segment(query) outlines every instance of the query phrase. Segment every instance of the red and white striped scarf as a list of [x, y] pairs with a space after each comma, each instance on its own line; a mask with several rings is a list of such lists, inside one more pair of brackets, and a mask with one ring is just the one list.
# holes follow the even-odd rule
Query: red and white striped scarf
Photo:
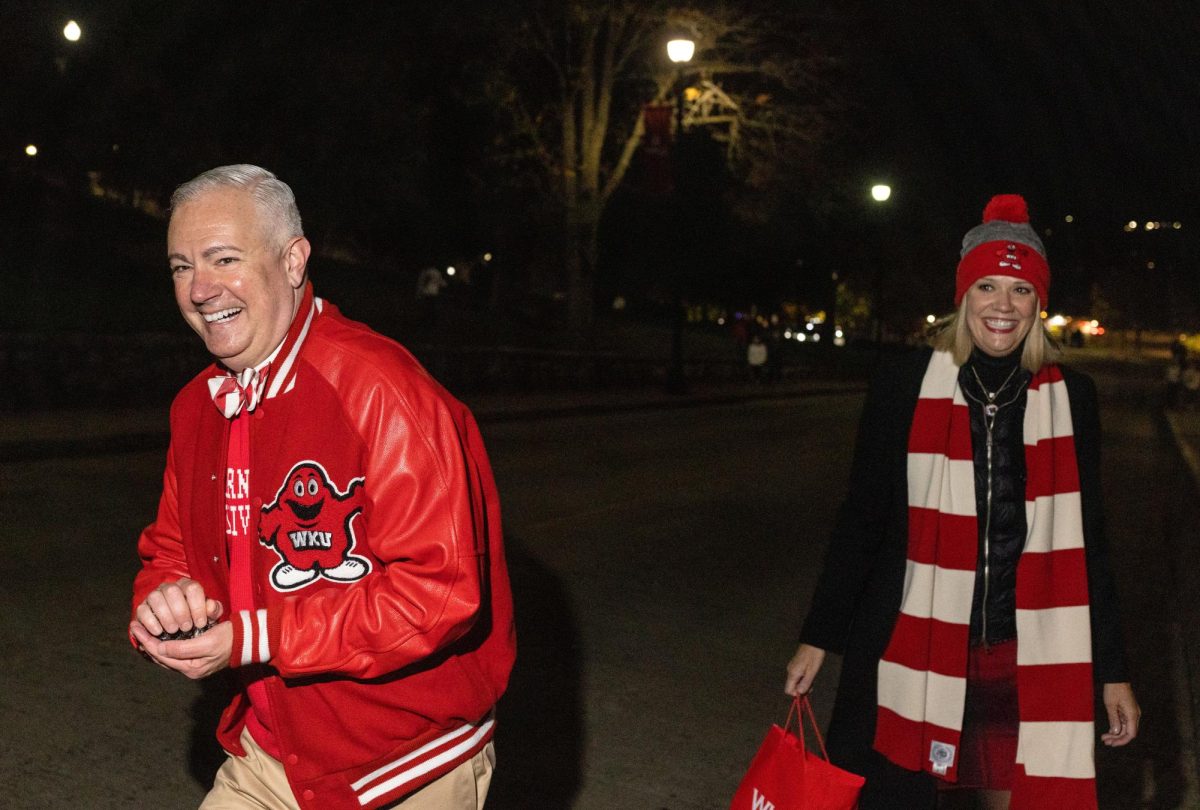
[[[901, 611], [878, 670], [878, 720], [874, 747], [894, 763], [911, 770], [923, 770], [955, 783], [965, 700], [970, 617], [978, 549], [974, 466], [968, 407], [958, 383], [959, 369], [949, 352], [934, 352], [925, 373], [909, 437], [907, 469], [909, 513], [908, 556]], [[1027, 536], [1017, 569], [1016, 606], [1019, 731], [1011, 810], [1054, 807], [1060, 810], [1096, 809], [1091, 638], [1079, 479], [1067, 389], [1058, 366], [1046, 366], [1030, 381], [1023, 427], [1027, 470], [1026, 494]]]

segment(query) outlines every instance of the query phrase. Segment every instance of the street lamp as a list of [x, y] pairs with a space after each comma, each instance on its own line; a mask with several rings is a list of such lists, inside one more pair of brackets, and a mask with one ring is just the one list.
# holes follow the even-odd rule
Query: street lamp
[[76, 21], [70, 20], [65, 26], [62, 32], [65, 39], [71, 42], [77, 42], [80, 40], [82, 33], [82, 29]]
[[[683, 76], [683, 66], [691, 61], [695, 52], [695, 41], [684, 38], [674, 38], [667, 43], [667, 56], [676, 66], [675, 85], [677, 89], [675, 140], [673, 154], [676, 202], [680, 199], [679, 186], [681, 171], [680, 147], [683, 130], [685, 95]], [[666, 383], [666, 389], [668, 394], [686, 394], [687, 388], [683, 352], [683, 329], [684, 311], [681, 291], [684, 268], [678, 265], [675, 269], [675, 309], [672, 333], [671, 354]]]
[[[884, 262], [882, 256], [877, 256], [875, 264], [874, 281], [874, 340], [876, 344], [877, 357], [882, 351], [882, 300], [883, 296]], [[890, 200], [892, 192], [891, 186], [883, 183], [876, 183], [870, 189], [872, 199], [881, 207]]]
[[669, 59], [674, 63], [678, 64], [690, 62], [694, 55], [695, 47], [695, 41], [684, 38], [671, 39], [667, 44], [667, 51]]

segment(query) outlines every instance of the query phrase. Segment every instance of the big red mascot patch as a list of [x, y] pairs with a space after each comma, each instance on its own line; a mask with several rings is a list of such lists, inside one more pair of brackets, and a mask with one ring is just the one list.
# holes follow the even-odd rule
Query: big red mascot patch
[[351, 554], [356, 544], [353, 521], [362, 511], [362, 477], [352, 479], [344, 492], [339, 490], [320, 463], [307, 460], [296, 464], [286, 477], [273, 502], [263, 507], [259, 530], [260, 542], [274, 549], [282, 559], [271, 572], [271, 583], [279, 592], [296, 590], [322, 578], [336, 582], [350, 582], [363, 578], [372, 569], [368, 559]]

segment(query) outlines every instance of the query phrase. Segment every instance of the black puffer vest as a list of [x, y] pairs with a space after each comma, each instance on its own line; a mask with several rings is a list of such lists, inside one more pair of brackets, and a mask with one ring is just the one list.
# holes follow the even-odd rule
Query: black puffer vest
[[[1025, 491], [1026, 469], [1023, 428], [1029, 372], [1019, 367], [1020, 349], [1007, 357], [993, 358], [976, 350], [960, 371], [959, 383], [968, 401], [974, 463], [976, 503], [979, 532], [979, 547], [970, 621], [970, 644], [1003, 642], [1016, 637], [1015, 610], [1016, 570], [1026, 537]], [[992, 447], [989, 461], [987, 418], [984, 407], [988, 391], [995, 392], [1000, 389], [994, 401], [998, 406], [992, 426]]]

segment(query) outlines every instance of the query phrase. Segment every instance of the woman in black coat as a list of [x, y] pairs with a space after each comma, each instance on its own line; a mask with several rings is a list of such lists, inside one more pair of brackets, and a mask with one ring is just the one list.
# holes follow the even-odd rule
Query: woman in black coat
[[983, 223], [967, 233], [956, 278], [957, 313], [944, 320], [932, 346], [881, 369], [871, 383], [859, 429], [848, 495], [840, 511], [799, 647], [787, 667], [786, 693], [808, 693], [828, 651], [845, 656], [827, 744], [832, 761], [867, 778], [861, 808], [933, 808], [975, 798], [988, 810], [1014, 807], [1095, 808], [1091, 699], [1093, 683], [1101, 686], [1110, 729], [1101, 738], [1106, 745], [1123, 746], [1136, 736], [1140, 712], [1126, 673], [1115, 590], [1106, 555], [1100, 488], [1100, 430], [1095, 387], [1089, 377], [1054, 365], [1056, 351], [1038, 315], [1048, 297], [1049, 269], [1021, 197], [1001, 194], [988, 204]]

